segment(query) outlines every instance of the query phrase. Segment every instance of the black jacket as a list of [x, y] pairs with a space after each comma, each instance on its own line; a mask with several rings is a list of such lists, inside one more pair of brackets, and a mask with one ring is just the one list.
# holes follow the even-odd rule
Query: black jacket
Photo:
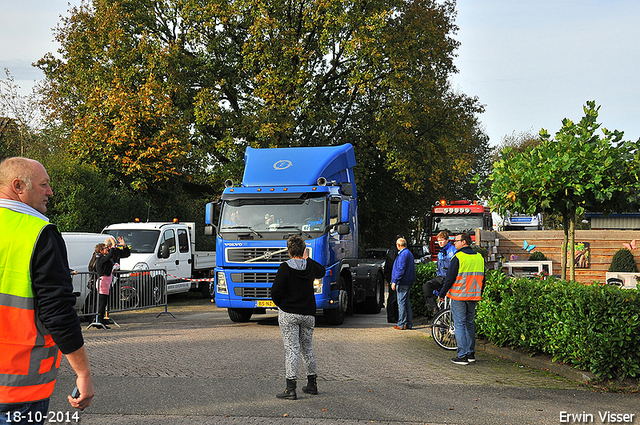
[[271, 294], [273, 302], [282, 310], [289, 313], [315, 316], [316, 309], [316, 305], [313, 286], [314, 279], [321, 278], [326, 274], [325, 267], [308, 257], [305, 270], [297, 270], [290, 268], [286, 262], [281, 264], [276, 275]]
[[394, 262], [398, 255], [398, 250], [395, 245], [388, 250], [386, 256], [384, 265], [383, 270], [385, 280], [390, 284], [391, 282], [391, 278]]
[[84, 343], [80, 323], [74, 307], [76, 300], [73, 289], [70, 271], [68, 264], [66, 247], [62, 237], [55, 225], [46, 225], [40, 234], [36, 243], [31, 260], [31, 275], [32, 285], [36, 302], [36, 309], [38, 316], [51, 335], [60, 350], [65, 354], [71, 353], [82, 347]]

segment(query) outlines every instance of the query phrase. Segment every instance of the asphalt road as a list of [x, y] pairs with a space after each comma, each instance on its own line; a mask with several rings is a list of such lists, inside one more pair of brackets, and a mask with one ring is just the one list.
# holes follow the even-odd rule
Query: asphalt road
[[[314, 337], [314, 346], [319, 366], [319, 394], [315, 396], [298, 392], [298, 400], [279, 400], [274, 395], [284, 389], [284, 357], [281, 337], [274, 313], [254, 317], [249, 323], [240, 324], [229, 321], [226, 310], [216, 308], [215, 304], [188, 299], [169, 305], [170, 315], [156, 316], [159, 310], [122, 313], [112, 316], [120, 324], [108, 330], [90, 329], [83, 333], [92, 365], [96, 392], [92, 405], [79, 415], [79, 422], [85, 424], [365, 424], [525, 424], [608, 423], [599, 416], [608, 413], [634, 415], [632, 423], [639, 423], [640, 395], [601, 392], [546, 372], [520, 365], [488, 354], [478, 353], [476, 365], [454, 366], [449, 360], [454, 354], [438, 348], [431, 338], [426, 325], [415, 326], [414, 330], [396, 331], [387, 323], [384, 311], [378, 315], [354, 315], [338, 327], [326, 326], [319, 317]], [[74, 374], [64, 359], [49, 410], [59, 418], [73, 412], [65, 398], [74, 386]], [[568, 416], [582, 414], [580, 418]]]

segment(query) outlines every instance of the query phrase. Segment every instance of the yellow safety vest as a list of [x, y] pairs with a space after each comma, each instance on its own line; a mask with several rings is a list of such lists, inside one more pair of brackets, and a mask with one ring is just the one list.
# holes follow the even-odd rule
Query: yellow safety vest
[[455, 256], [459, 261], [459, 265], [458, 274], [450, 290], [447, 295], [452, 299], [462, 301], [480, 301], [484, 276], [484, 261], [483, 256], [477, 253], [473, 254], [469, 254], [459, 251]]
[[35, 300], [32, 286], [30, 265], [34, 249], [40, 233], [48, 223], [42, 219], [10, 210], [6, 208], [0, 208], [0, 275], [0, 403], [8, 404], [33, 402], [49, 398], [53, 391], [61, 358], [61, 354], [48, 331], [38, 317], [35, 307]]

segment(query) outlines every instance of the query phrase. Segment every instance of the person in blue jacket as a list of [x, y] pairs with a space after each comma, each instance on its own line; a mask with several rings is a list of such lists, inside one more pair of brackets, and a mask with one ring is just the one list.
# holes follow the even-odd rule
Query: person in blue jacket
[[407, 247], [407, 243], [404, 238], [400, 238], [395, 242], [399, 252], [398, 256], [394, 262], [391, 279], [391, 289], [397, 291], [398, 309], [398, 321], [394, 328], [399, 330], [412, 329], [412, 316], [410, 300], [410, 292], [415, 280], [415, 264], [413, 255]]
[[435, 314], [437, 310], [437, 304], [436, 300], [437, 296], [433, 291], [439, 291], [442, 287], [444, 283], [444, 280], [449, 268], [451, 260], [455, 255], [457, 250], [449, 240], [450, 235], [448, 231], [445, 230], [438, 233], [437, 238], [437, 242], [440, 247], [437, 257], [437, 265], [436, 276], [428, 281], [423, 286], [423, 292], [425, 299], [427, 310]]

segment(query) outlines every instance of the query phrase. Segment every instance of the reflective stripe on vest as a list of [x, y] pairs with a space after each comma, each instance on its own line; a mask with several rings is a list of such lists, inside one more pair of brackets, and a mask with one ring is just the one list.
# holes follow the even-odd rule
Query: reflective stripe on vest
[[480, 301], [484, 275], [484, 260], [481, 254], [468, 254], [458, 251], [455, 256], [459, 261], [459, 265], [458, 274], [455, 281], [447, 295], [452, 299], [462, 301]]
[[51, 336], [37, 316], [31, 278], [30, 264], [37, 240], [42, 230], [49, 223], [45, 221], [27, 214], [18, 213], [5, 208], [0, 208], [0, 252], [0, 403], [22, 403], [42, 400], [50, 397], [54, 387], [58, 368], [61, 361], [61, 355]]

